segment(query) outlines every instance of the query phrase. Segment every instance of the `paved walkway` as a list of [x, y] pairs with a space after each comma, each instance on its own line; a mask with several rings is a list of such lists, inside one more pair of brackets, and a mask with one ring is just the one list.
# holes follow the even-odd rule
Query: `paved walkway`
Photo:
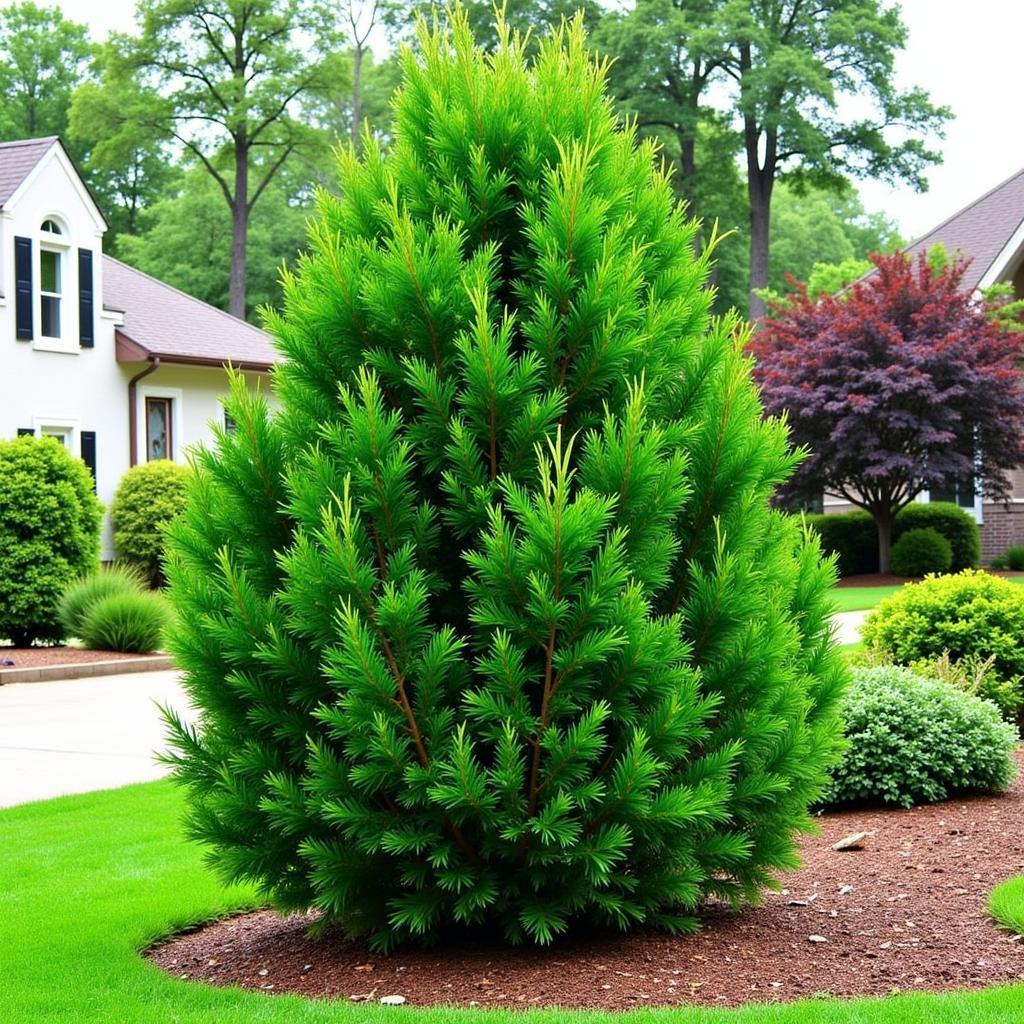
[[164, 726], [154, 702], [168, 705], [188, 718], [188, 705], [174, 671], [160, 671], [71, 680], [0, 686], [0, 807], [67, 794], [85, 792], [156, 779], [167, 773], [155, 760], [153, 751], [165, 749]]
[[860, 630], [870, 611], [864, 610], [838, 613], [833, 616], [833, 622], [836, 627], [836, 636], [839, 643], [843, 645], [852, 644], [860, 642]]
[[[91, 791], [159, 778], [167, 772], [154, 758], [154, 751], [166, 749], [164, 726], [155, 704], [168, 704], [187, 719], [192, 716], [174, 671], [159, 671], [83, 679], [0, 686], [0, 807], [67, 794]], [[837, 640], [843, 644], [857, 643], [866, 611], [836, 614]]]

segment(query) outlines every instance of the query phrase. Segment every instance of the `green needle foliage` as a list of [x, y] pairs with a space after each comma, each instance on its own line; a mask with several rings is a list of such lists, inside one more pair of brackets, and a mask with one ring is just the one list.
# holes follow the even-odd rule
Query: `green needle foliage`
[[643, 922], [686, 931], [707, 896], [742, 904], [796, 862], [795, 835], [813, 828], [807, 810], [837, 752], [843, 665], [830, 640], [828, 588], [835, 573], [795, 522], [769, 509], [770, 495], [795, 464], [783, 423], [763, 420], [738, 319], [710, 317], [709, 253], [694, 255], [695, 232], [655, 164], [655, 148], [616, 121], [578, 21], [542, 41], [532, 58], [502, 24], [493, 55], [475, 48], [463, 13], [455, 11], [450, 28], [421, 26], [418, 52], [407, 52], [388, 153], [367, 136], [362, 157], [341, 156], [341, 199], [322, 194], [309, 252], [286, 281], [284, 312], [266, 317], [286, 360], [274, 376], [280, 412], [237, 384], [228, 405], [238, 430], [197, 456], [188, 509], [171, 529], [170, 591], [181, 621], [172, 646], [203, 720], [195, 732], [175, 722], [177, 774], [191, 789], [190, 827], [227, 879], [252, 879], [283, 908], [312, 908], [382, 948], [456, 927], [498, 927], [510, 941], [549, 942], [576, 922], [624, 929]]

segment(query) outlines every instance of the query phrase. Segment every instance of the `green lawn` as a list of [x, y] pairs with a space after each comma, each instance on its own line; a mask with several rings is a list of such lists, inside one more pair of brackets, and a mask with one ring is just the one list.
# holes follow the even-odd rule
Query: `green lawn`
[[[866, 610], [873, 608], [883, 599], [891, 595], [900, 589], [902, 585], [891, 585], [854, 587], [832, 587], [831, 595], [836, 607], [836, 612], [844, 612]], [[1019, 585], [1024, 585], [1024, 576], [1012, 576], [1007, 578], [1012, 583]]]
[[883, 599], [900, 590], [900, 585], [887, 585], [867, 587], [836, 587], [832, 589], [831, 596], [836, 606], [836, 612], [845, 612], [865, 610], [873, 608]]
[[165, 931], [243, 907], [251, 900], [246, 890], [224, 891], [202, 865], [199, 851], [179, 838], [180, 795], [166, 782], [0, 810], [0, 1020], [8, 1024], [370, 1024], [401, 1017], [417, 1024], [553, 1024], [627, 1020], [632, 1024], [864, 1024], [983, 1024], [1021, 1019], [1024, 985], [942, 996], [919, 994], [881, 1000], [825, 1001], [727, 1011], [692, 1009], [646, 1009], [618, 1015], [597, 1012], [472, 1010], [369, 1007], [218, 989], [169, 978], [138, 957], [138, 950]]

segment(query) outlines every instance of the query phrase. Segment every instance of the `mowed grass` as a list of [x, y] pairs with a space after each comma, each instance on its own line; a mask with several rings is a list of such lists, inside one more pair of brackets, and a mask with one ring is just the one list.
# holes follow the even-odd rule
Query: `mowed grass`
[[880, 601], [901, 589], [901, 585], [885, 585], [883, 586], [855, 587], [833, 587], [830, 593], [836, 612], [845, 612], [867, 610], [875, 607]]
[[[836, 612], [847, 612], [873, 609], [882, 600], [900, 590], [905, 584], [889, 584], [891, 585], [854, 587], [833, 587], [830, 593]], [[1024, 576], [1005, 577], [1012, 583], [1019, 585], [1024, 585]]]
[[878, 1000], [814, 1000], [792, 1005], [751, 1006], [735, 1011], [682, 1008], [638, 1010], [623, 1014], [553, 1010], [526, 1011], [366, 1006], [213, 988], [168, 977], [140, 958], [139, 950], [166, 931], [252, 905], [254, 895], [245, 889], [224, 890], [202, 864], [201, 852], [178, 836], [182, 797], [165, 781], [0, 811], [0, 1001], [2, 1024], [373, 1024], [400, 1019], [416, 1024], [578, 1024], [618, 1021], [640, 1024], [974, 1024], [1019, 1020], [1024, 1002], [1024, 985], [945, 995], [914, 994]]
[[1017, 876], [1000, 884], [992, 891], [989, 901], [989, 911], [993, 918], [1005, 927], [1024, 936], [1024, 876]]

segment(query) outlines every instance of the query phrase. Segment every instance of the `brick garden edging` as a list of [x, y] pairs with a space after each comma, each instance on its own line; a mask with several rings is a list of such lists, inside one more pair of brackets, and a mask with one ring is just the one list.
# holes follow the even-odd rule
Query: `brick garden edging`
[[0, 668], [0, 685], [84, 678], [107, 675], [167, 670], [173, 668], [172, 658], [167, 655], [149, 655], [132, 658], [126, 658], [19, 668]]

